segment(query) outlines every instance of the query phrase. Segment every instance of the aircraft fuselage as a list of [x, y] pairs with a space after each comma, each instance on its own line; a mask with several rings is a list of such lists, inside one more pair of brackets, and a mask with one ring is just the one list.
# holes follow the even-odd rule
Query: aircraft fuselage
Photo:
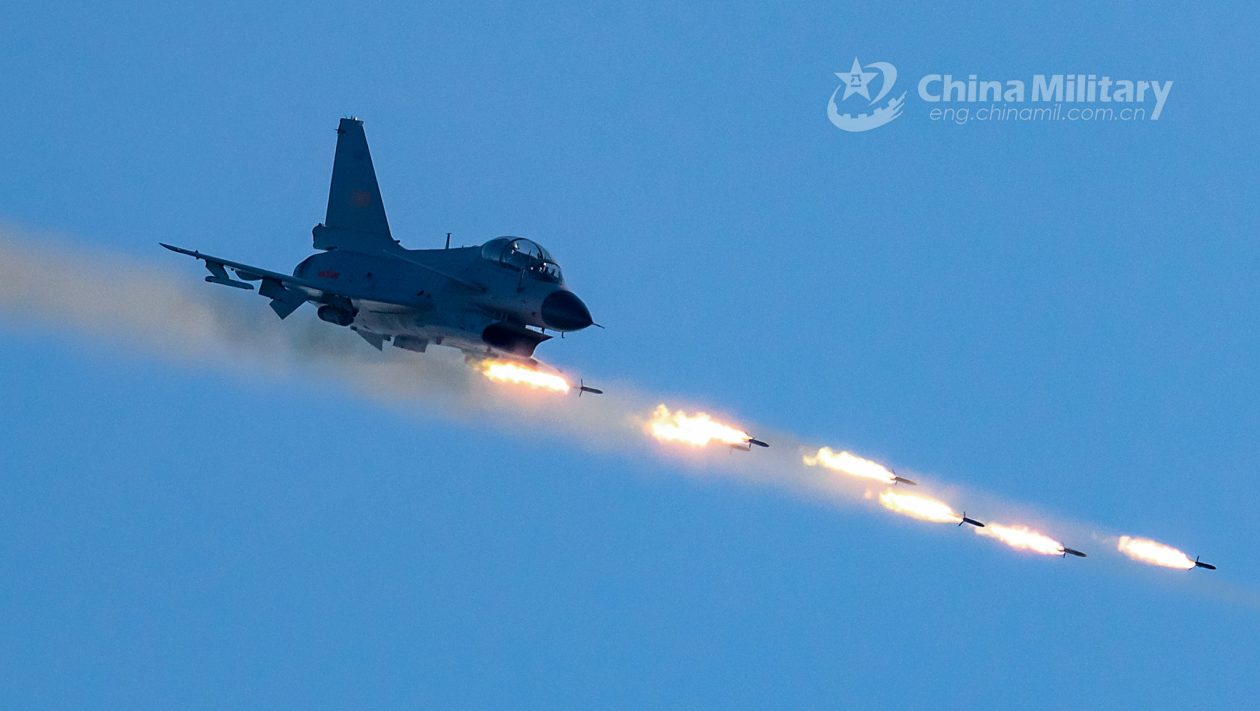
[[530, 335], [525, 327], [557, 331], [577, 330], [590, 325], [590, 315], [559, 277], [544, 281], [533, 272], [484, 258], [482, 246], [447, 249], [409, 250], [399, 247], [373, 255], [340, 249], [313, 254], [295, 267], [293, 275], [345, 297], [345, 303], [323, 304], [341, 312], [322, 311], [320, 317], [353, 327], [357, 332], [390, 338], [401, 347], [422, 350], [430, 343], [474, 350], [490, 347], [521, 355], [532, 354], [532, 346], [548, 338], [541, 333]]

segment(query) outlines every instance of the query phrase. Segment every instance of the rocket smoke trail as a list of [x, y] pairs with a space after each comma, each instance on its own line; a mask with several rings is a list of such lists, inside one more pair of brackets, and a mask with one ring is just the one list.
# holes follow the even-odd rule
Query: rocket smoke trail
[[[497, 371], [469, 369], [455, 353], [439, 349], [423, 356], [394, 349], [374, 351], [349, 332], [310, 318], [279, 321], [269, 310], [235, 292], [226, 293], [202, 283], [196, 273], [79, 246], [71, 248], [25, 238], [14, 229], [0, 229], [0, 321], [78, 337], [89, 336], [146, 354], [200, 367], [209, 366], [225, 371], [246, 370], [288, 378], [296, 371], [342, 383], [349, 391], [413, 412], [417, 406], [460, 421], [476, 421], [542, 438], [552, 437], [593, 450], [642, 453], [646, 444], [641, 430], [660, 401], [621, 384], [599, 398], [576, 398], [502, 385]], [[713, 456], [711, 461], [734, 465], [743, 477], [770, 476], [767, 470]], [[801, 474], [794, 486], [822, 490], [813, 476]], [[689, 459], [702, 464], [705, 452], [695, 452]]]
[[[747, 442], [745, 429], [704, 412], [670, 411], [658, 397], [615, 383], [604, 396], [579, 399], [533, 389], [567, 390], [552, 381], [530, 383], [518, 373], [489, 373], [467, 367], [460, 359], [418, 355], [389, 348], [379, 353], [360, 342], [353, 334], [307, 317], [278, 321], [268, 308], [235, 292], [210, 288], [187, 271], [130, 257], [63, 246], [11, 229], [0, 229], [0, 322], [109, 342], [180, 363], [230, 372], [246, 370], [288, 379], [295, 372], [339, 383], [348, 391], [408, 412], [420, 407], [437, 415], [543, 439], [558, 439], [591, 451], [649, 455], [743, 482], [772, 487], [823, 502], [887, 509], [913, 517], [957, 523], [958, 498], [995, 507], [1006, 505], [991, 496], [930, 483], [919, 487], [948, 502], [933, 503], [944, 512], [933, 519], [909, 505], [930, 499], [888, 490], [896, 476], [877, 463], [801, 441], [789, 434], [759, 431], [774, 447], [732, 457], [729, 446]], [[1061, 554], [1059, 541], [1017, 525], [981, 534], [1018, 550]], [[1103, 534], [1089, 524], [1059, 520], [1053, 523], [1054, 535], [1068, 543], [1108, 541], [1113, 558], [1119, 534]], [[815, 467], [821, 454], [833, 457], [826, 468]], [[1038, 516], [1038, 528], [1052, 528], [1044, 516]]]

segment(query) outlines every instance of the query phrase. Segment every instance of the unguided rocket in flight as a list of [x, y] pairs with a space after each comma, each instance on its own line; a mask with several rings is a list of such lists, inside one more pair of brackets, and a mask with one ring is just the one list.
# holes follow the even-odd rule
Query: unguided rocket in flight
[[1182, 551], [1166, 544], [1146, 538], [1123, 535], [1117, 539], [1117, 550], [1135, 561], [1155, 566], [1185, 570], [1192, 570], [1196, 568], [1201, 568], [1209, 570], [1217, 570], [1216, 566], [1203, 562], [1197, 557], [1192, 560]]
[[968, 517], [964, 511], [958, 524], [961, 527], [965, 523], [980, 528], [984, 528], [985, 524], [975, 519]]

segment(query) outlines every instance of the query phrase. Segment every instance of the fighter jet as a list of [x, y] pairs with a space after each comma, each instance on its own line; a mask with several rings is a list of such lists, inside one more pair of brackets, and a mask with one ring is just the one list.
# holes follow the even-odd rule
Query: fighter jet
[[[326, 218], [312, 230], [315, 253], [300, 262], [289, 275], [163, 243], [164, 248], [202, 260], [210, 274], [204, 281], [246, 290], [257, 289], [282, 320], [309, 301], [323, 321], [350, 328], [379, 351], [387, 341], [399, 348], [424, 353], [429, 344], [455, 347], [472, 360], [500, 358], [537, 366], [533, 351], [555, 333], [578, 331], [594, 324], [585, 303], [566, 286], [558, 264], [548, 251], [528, 238], [501, 236], [474, 247], [450, 248], [448, 235], [446, 249], [406, 249], [392, 237], [361, 120], [343, 117], [339, 125]], [[579, 392], [598, 394], [599, 390], [583, 386]]]

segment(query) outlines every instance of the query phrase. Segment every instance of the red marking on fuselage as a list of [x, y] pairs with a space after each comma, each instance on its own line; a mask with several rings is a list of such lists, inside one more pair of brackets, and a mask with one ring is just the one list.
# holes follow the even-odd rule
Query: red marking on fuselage
[[318, 273], [318, 278], [331, 279], [338, 279], [341, 273], [331, 270], [325, 270]]

